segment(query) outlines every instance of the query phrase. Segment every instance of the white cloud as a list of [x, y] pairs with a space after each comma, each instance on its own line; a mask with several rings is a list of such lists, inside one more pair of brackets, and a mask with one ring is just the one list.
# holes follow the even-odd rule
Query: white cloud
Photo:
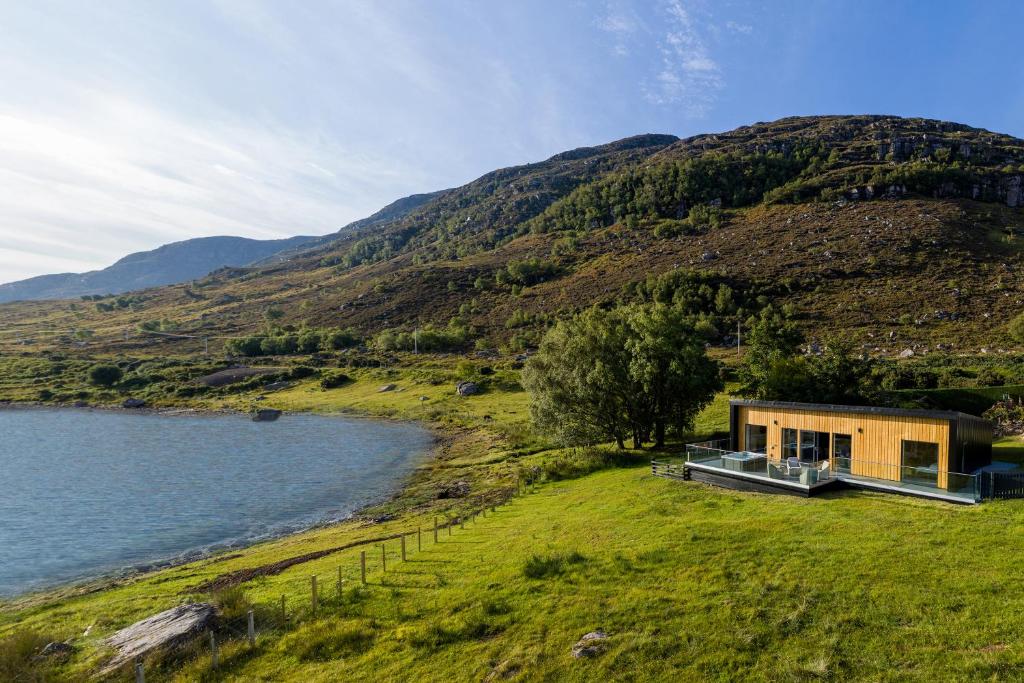
[[703, 116], [714, 102], [723, 84], [720, 68], [711, 55], [697, 23], [680, 0], [668, 0], [661, 6], [665, 17], [665, 31], [657, 41], [657, 48], [660, 55], [660, 69], [654, 78], [643, 83], [644, 94], [649, 102], [660, 105], [681, 105], [689, 115]]
[[[5, 246], [18, 245], [36, 256], [22, 267], [12, 258], [0, 262], [0, 282], [38, 271], [50, 253], [54, 267], [88, 270], [110, 263], [112, 253], [119, 255], [185, 237], [221, 234], [239, 234], [266, 238], [329, 232], [378, 208], [374, 190], [420, 175], [390, 160], [368, 158], [310, 135], [234, 121], [209, 122], [198, 126], [107, 93], [94, 92], [84, 95], [73, 119], [46, 120], [32, 113], [0, 113], [0, 217], [0, 236]], [[92, 248], [75, 248], [76, 242]]]
[[725, 23], [725, 25], [728, 30], [732, 32], [744, 35], [750, 35], [753, 33], [754, 29], [752, 25], [737, 22], [730, 20]]
[[[603, 13], [595, 20], [595, 25], [611, 37], [611, 53], [620, 57], [635, 56], [654, 66], [640, 81], [641, 94], [649, 103], [664, 106], [682, 106], [686, 113], [695, 116], [703, 116], [714, 102], [723, 84], [721, 69], [713, 57], [702, 33], [714, 33], [714, 24], [701, 25], [681, 0], [662, 0], [656, 6], [654, 18], [645, 19], [638, 8], [626, 0], [609, 0]], [[731, 30], [742, 32], [743, 27], [729, 22]]]

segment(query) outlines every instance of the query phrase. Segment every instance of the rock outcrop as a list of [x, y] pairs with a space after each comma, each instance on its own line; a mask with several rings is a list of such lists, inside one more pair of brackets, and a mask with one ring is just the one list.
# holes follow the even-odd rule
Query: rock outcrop
[[116, 650], [116, 654], [106, 665], [100, 674], [106, 674], [135, 659], [157, 649], [174, 647], [197, 635], [210, 626], [215, 617], [215, 607], [208, 603], [190, 603], [175, 607], [135, 623], [115, 633], [103, 642]]

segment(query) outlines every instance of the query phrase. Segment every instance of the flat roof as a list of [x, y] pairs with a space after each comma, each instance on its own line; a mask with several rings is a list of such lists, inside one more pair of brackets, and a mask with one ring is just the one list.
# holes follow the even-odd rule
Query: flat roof
[[846, 413], [939, 419], [949, 421], [963, 418], [986, 422], [983, 418], [956, 411], [896, 408], [875, 406], [852, 406], [840, 405], [740, 399], [732, 399], [729, 405], [785, 409], [789, 410]]

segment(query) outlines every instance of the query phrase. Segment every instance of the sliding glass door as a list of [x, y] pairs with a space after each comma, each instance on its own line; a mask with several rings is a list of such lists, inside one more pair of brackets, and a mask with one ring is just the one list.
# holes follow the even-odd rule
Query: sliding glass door
[[827, 460], [829, 456], [830, 433], [805, 430], [800, 430], [800, 460], [807, 462], [817, 462], [821, 460]]

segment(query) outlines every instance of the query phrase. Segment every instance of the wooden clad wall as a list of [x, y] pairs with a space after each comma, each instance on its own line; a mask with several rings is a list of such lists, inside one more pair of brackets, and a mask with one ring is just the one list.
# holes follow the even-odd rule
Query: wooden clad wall
[[[852, 437], [851, 474], [881, 479], [900, 480], [902, 453], [902, 439], [938, 443], [939, 463], [938, 485], [943, 489], [946, 485], [949, 457], [950, 426], [948, 421], [937, 418], [912, 417], [808, 410], [778, 407], [739, 406], [737, 424], [740, 451], [745, 449], [745, 424], [767, 426], [767, 454], [770, 459], [779, 460], [782, 456], [782, 428], [846, 434]], [[834, 445], [834, 438], [830, 436], [830, 452]]]

